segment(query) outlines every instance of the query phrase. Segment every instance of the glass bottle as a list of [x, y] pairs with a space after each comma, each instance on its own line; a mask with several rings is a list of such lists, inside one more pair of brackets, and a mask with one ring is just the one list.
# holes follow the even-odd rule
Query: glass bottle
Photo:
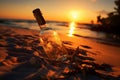
[[43, 17], [41, 12], [40, 9], [36, 8], [38, 9], [33, 10], [33, 13], [36, 19], [41, 30], [40, 31], [40, 45], [42, 45], [45, 51], [47, 56], [48, 56], [49, 59], [53, 60], [57, 60], [57, 61], [61, 60], [65, 60], [66, 59], [65, 56], [67, 55], [67, 51], [66, 51], [65, 47], [60, 39], [58, 33], [53, 30], [45, 26], [46, 23], [44, 18]]

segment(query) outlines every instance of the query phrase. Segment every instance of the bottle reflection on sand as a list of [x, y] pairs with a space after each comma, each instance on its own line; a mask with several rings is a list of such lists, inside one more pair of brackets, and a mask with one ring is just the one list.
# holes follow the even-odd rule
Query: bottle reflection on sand
[[46, 27], [43, 27], [41, 26], [46, 24], [46, 23], [44, 19], [40, 10], [41, 9], [35, 9], [33, 12], [36, 19], [38, 23], [41, 30], [40, 31], [40, 44], [44, 49], [49, 59], [50, 58], [52, 60], [64, 60], [65, 59], [64, 56], [67, 55], [67, 52], [65, 48], [58, 35], [56, 31], [55, 33], [55, 31], [50, 29]]

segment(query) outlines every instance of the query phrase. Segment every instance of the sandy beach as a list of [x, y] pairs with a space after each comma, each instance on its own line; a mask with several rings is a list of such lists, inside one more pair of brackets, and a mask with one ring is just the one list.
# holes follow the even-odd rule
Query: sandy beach
[[[69, 54], [73, 55], [74, 54], [78, 56], [77, 52], [78, 53], [82, 54], [78, 57], [80, 57], [80, 59], [76, 58], [76, 56], [75, 55], [75, 60], [73, 60], [74, 56], [66, 61], [60, 62], [61, 61], [55, 62], [57, 61], [51, 61], [45, 57], [42, 53], [44, 53], [44, 52], [43, 48], [38, 44], [40, 44], [39, 37], [40, 39], [39, 32], [40, 31], [26, 29], [16, 28], [12, 28], [14, 27], [0, 25], [0, 73], [0, 80], [39, 80], [37, 79], [44, 80], [70, 80], [104, 80], [102, 79], [109, 80], [119, 80], [120, 78], [120, 62], [119, 64], [120, 56], [120, 47], [118, 46], [109, 45], [103, 44], [94, 40], [84, 38], [80, 37], [75, 37], [77, 36], [70, 37], [66, 35], [59, 34], [60, 38], [64, 45], [67, 50], [68, 50]], [[86, 67], [84, 70], [83, 62], [86, 66], [89, 61], [92, 68], [90, 67], [91, 68], [84, 66]], [[80, 67], [77, 66], [75, 69], [76, 63], [77, 65], [78, 63]], [[79, 59], [80, 60], [80, 65], [78, 62]], [[76, 69], [81, 69], [79, 70], [76, 72]], [[86, 54], [83, 56], [80, 56], [82, 55], [84, 55], [82, 53]], [[75, 73], [78, 73], [74, 75], [73, 74]], [[93, 66], [94, 67], [96, 68], [93, 69]], [[86, 68], [88, 69], [87, 71]], [[89, 74], [94, 74], [92, 75]], [[81, 65], [82, 63], [82, 67]], [[63, 74], [64, 72], [64, 76]]]

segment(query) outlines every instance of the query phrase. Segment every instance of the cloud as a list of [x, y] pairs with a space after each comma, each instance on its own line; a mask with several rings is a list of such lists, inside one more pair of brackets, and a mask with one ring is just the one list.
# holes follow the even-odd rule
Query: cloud
[[98, 0], [91, 0], [92, 2], [96, 2]]
[[96, 12], [98, 13], [96, 14], [105, 15], [109, 13], [109, 12], [105, 10], [101, 10]]

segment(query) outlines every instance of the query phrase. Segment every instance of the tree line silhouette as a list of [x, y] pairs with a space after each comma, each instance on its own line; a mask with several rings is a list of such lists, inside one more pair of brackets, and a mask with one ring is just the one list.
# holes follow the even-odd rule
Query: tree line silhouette
[[107, 32], [120, 34], [120, 0], [115, 0], [114, 2], [116, 6], [114, 9], [116, 11], [111, 12], [107, 14], [109, 16], [105, 18], [103, 17], [100, 16], [102, 15], [98, 15], [97, 18], [97, 22], [100, 23], [99, 25], [92, 28], [94, 30], [102, 31]]

